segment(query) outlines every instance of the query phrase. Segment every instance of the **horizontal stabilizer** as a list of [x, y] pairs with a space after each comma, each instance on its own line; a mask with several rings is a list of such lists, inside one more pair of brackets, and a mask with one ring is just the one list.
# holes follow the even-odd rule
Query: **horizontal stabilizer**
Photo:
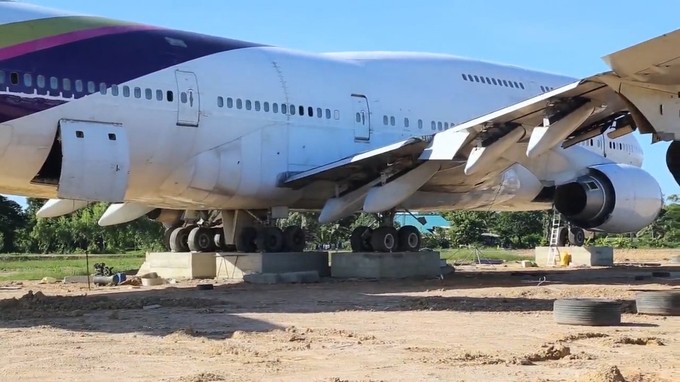
[[110, 205], [98, 222], [100, 226], [109, 226], [126, 223], [137, 219], [147, 214], [155, 209], [155, 208], [136, 203], [131, 202], [129, 203], [118, 203]]
[[85, 207], [90, 203], [86, 201], [63, 199], [50, 199], [40, 208], [36, 214], [37, 218], [52, 218], [67, 215], [81, 209]]

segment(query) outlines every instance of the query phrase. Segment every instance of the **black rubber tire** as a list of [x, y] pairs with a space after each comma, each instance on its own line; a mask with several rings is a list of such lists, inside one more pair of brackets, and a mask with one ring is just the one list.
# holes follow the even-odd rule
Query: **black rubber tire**
[[213, 231], [209, 228], [203, 227], [194, 227], [190, 232], [188, 238], [188, 243], [189, 249], [193, 252], [211, 252], [215, 250], [215, 247]]
[[371, 239], [373, 231], [371, 228], [364, 226], [359, 226], [353, 230], [350, 239], [351, 248], [353, 252], [372, 252]]
[[188, 227], [182, 227], [174, 229], [171, 234], [170, 239], [170, 245], [173, 252], [189, 252], [188, 239], [189, 235], [191, 231], [194, 227], [190, 226]]
[[212, 228], [213, 236], [213, 240], [216, 250], [223, 251], [227, 249], [223, 228], [219, 227], [220, 228]]
[[257, 249], [256, 240], [258, 232], [255, 227], [244, 227], [241, 231], [237, 236], [235, 242], [237, 252], [251, 253], [255, 253]]
[[566, 227], [561, 227], [560, 229], [559, 227], [558, 235], [557, 246], [560, 247], [566, 246], [568, 242], [569, 236], [568, 228]]
[[171, 244], [170, 246], [172, 232], [175, 230], [175, 227], [170, 227], [172, 228], [167, 228], [164, 233], [163, 242], [164, 248], [168, 251], [172, 251], [172, 249]]
[[582, 228], [578, 227], [571, 227], [569, 228], [568, 237], [568, 241], [570, 245], [575, 246], [583, 246], [585, 242], [585, 232]]
[[393, 227], [383, 226], [373, 231], [371, 238], [371, 245], [374, 250], [378, 252], [392, 252], [397, 250], [399, 242], [398, 238], [398, 234], [397, 230]]
[[399, 251], [408, 252], [419, 252], [421, 245], [421, 234], [419, 230], [414, 226], [403, 226], [398, 231], [398, 245]]
[[675, 316], [680, 316], [680, 290], [666, 291], [641, 292], [636, 295], [636, 304], [637, 312], [641, 314], [652, 315]]
[[559, 324], [572, 325], [597, 326], [615, 326], [621, 324], [621, 303], [613, 300], [591, 299], [561, 299], [555, 301], [553, 307], [553, 313], [555, 321]]
[[257, 250], [266, 253], [272, 253], [281, 252], [284, 243], [282, 230], [277, 227], [264, 227], [257, 232], [256, 242]]
[[289, 226], [284, 229], [283, 234], [283, 242], [284, 240], [283, 250], [287, 252], [303, 252], [306, 246], [306, 238], [304, 230], [298, 226]]

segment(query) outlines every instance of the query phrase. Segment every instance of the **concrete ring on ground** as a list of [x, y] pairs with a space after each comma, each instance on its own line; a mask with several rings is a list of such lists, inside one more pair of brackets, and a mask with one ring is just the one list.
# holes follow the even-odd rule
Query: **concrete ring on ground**
[[680, 316], [680, 291], [652, 291], [648, 292], [641, 292], [636, 295], [636, 304], [637, 312], [641, 314], [653, 315], [676, 316]]
[[572, 325], [597, 326], [611, 326], [620, 325], [621, 321], [621, 303], [614, 300], [592, 299], [559, 299], [554, 302], [553, 309], [554, 320], [559, 324]]

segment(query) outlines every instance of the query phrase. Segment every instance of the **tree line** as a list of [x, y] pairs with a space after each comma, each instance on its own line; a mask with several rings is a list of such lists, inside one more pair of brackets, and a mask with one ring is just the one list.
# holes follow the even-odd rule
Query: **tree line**
[[[156, 251], [163, 250], [162, 240], [164, 229], [159, 223], [143, 218], [130, 223], [111, 227], [101, 227], [96, 223], [107, 208], [107, 204], [95, 203], [70, 215], [52, 219], [36, 219], [36, 213], [46, 200], [28, 198], [25, 210], [15, 202], [0, 195], [0, 253], [123, 253], [133, 251]], [[491, 233], [499, 236], [498, 245], [509, 248], [530, 248], [547, 243], [552, 215], [551, 211], [511, 212], [453, 211], [441, 214], [452, 226], [448, 229], [434, 229], [423, 236], [423, 246], [431, 248], [453, 247], [485, 244], [485, 234]], [[636, 234], [618, 235], [597, 234], [587, 239], [587, 245], [608, 245], [616, 247], [680, 247], [680, 196], [676, 195], [670, 197], [662, 212], [655, 222]], [[309, 246], [329, 245], [334, 248], [349, 248], [349, 238], [353, 229], [359, 226], [372, 226], [377, 224], [377, 217], [369, 214], [357, 214], [340, 220], [332, 224], [322, 225], [318, 223], [318, 212], [293, 212], [289, 218], [278, 222], [281, 226], [300, 225], [307, 229]]]

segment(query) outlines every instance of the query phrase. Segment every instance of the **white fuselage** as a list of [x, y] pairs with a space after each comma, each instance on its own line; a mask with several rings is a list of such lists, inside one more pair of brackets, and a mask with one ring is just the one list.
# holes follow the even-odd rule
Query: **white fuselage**
[[[23, 71], [15, 67], [4, 67], [0, 49], [0, 96], [58, 102], [62, 104], [0, 123], [0, 192], [47, 198], [59, 197], [55, 184], [37, 184], [33, 180], [46, 162], [61, 120], [91, 121], [122, 126], [129, 144], [130, 168], [124, 200], [143, 203], [150, 206], [177, 209], [254, 209], [281, 206], [318, 209], [336, 191], [332, 185], [318, 184], [299, 191], [279, 187], [280, 176], [307, 170], [409, 137], [431, 135], [471, 119], [575, 81], [571, 78], [513, 67], [441, 55], [406, 53], [345, 53], [311, 54], [271, 47], [251, 46], [206, 55], [118, 83], [107, 83], [98, 78], [70, 78], [74, 85], [80, 79], [87, 94], [79, 98], [61, 89], [64, 78], [55, 78], [59, 86], [42, 95], [42, 87], [49, 88], [51, 73]], [[612, 141], [605, 134], [567, 149], [558, 148], [534, 160], [521, 162], [503, 173], [484, 180], [485, 186], [475, 188], [476, 181], [447, 196], [416, 193], [405, 205], [418, 209], [455, 208], [479, 208], [490, 205], [500, 209], [524, 209], [543, 208], [547, 205], [530, 203], [542, 188], [571, 180], [589, 165], [618, 162], [640, 166], [643, 153], [632, 135]], [[25, 10], [12, 21], [32, 18], [38, 13]], [[12, 87], [15, 73], [25, 88], [18, 90]]]

